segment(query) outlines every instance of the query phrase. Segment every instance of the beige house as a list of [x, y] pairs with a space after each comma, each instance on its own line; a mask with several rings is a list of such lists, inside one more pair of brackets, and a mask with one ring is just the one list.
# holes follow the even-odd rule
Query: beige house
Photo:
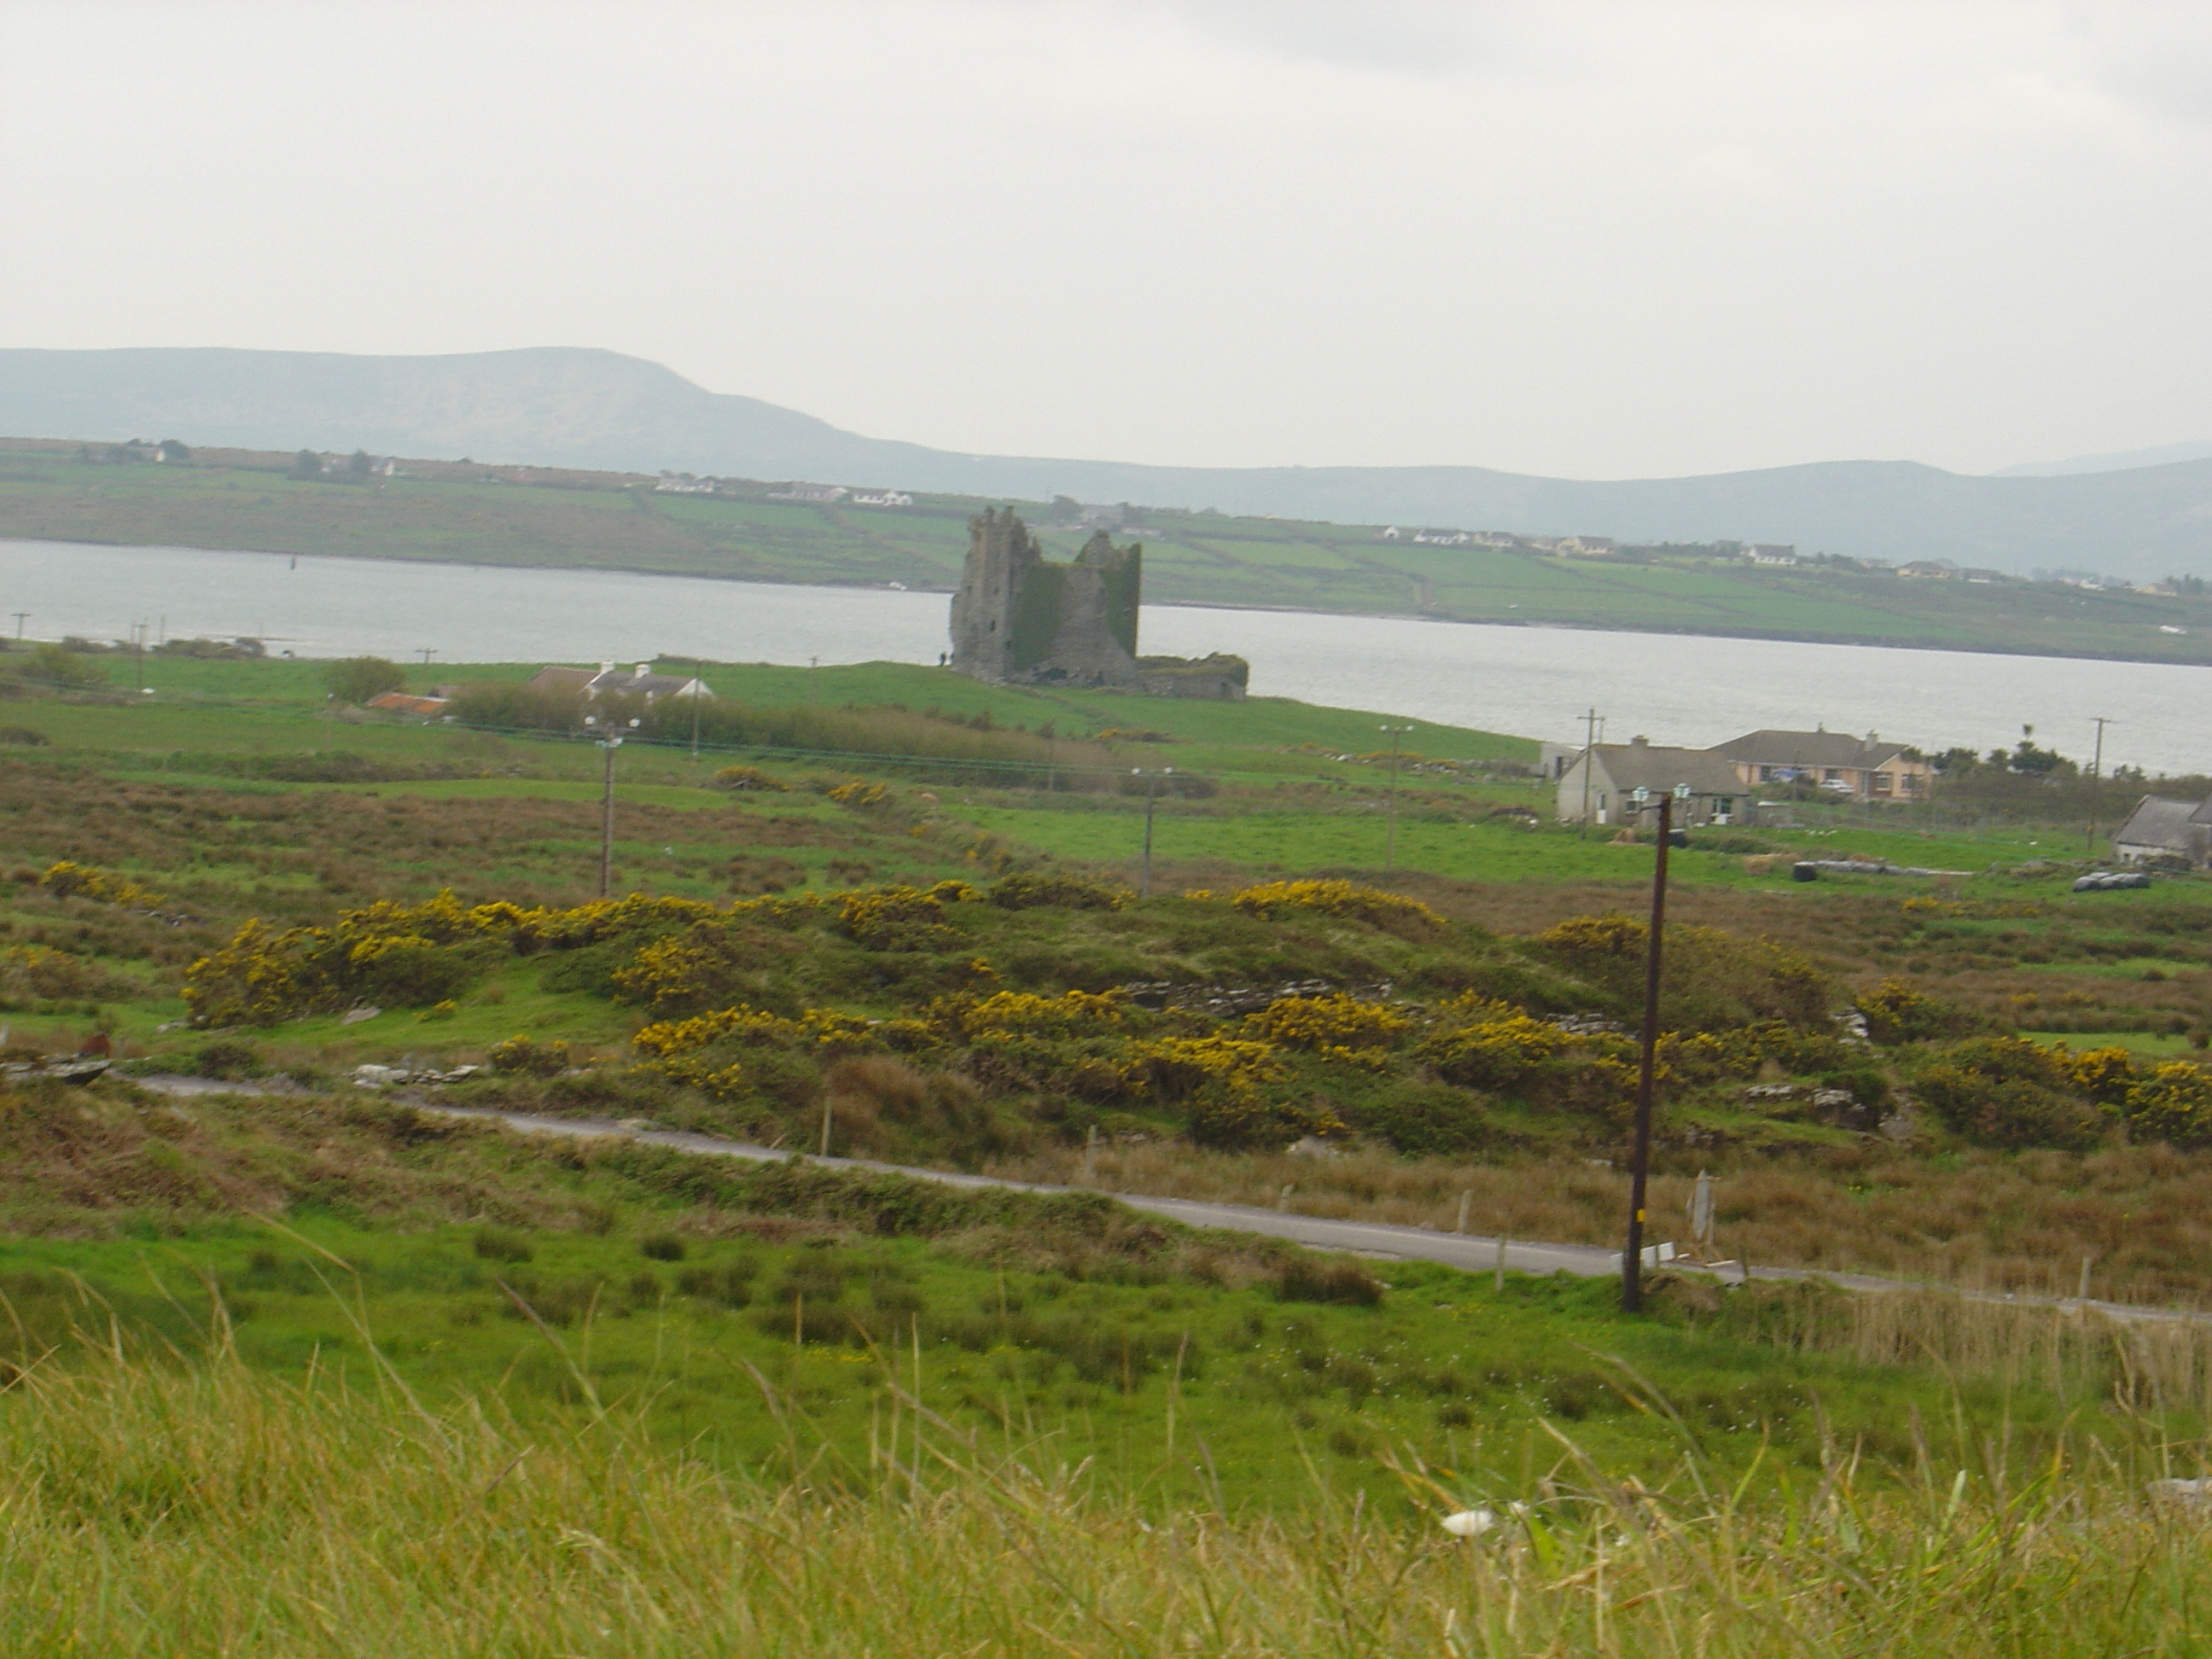
[[1811, 732], [1761, 730], [1716, 746], [1711, 752], [1729, 761], [1747, 789], [1795, 783], [1813, 784], [1841, 798], [1869, 802], [1910, 802], [1927, 799], [1933, 772], [1927, 760], [1906, 758], [1905, 745], [1881, 741], [1875, 732], [1860, 737], [1820, 729]]
[[1733, 767], [1708, 750], [1653, 746], [1641, 737], [1624, 744], [1598, 744], [1579, 752], [1557, 779], [1556, 814], [1562, 821], [1640, 827], [1655, 823], [1659, 797], [1674, 796], [1674, 824], [1685, 828], [1745, 822], [1747, 792]]

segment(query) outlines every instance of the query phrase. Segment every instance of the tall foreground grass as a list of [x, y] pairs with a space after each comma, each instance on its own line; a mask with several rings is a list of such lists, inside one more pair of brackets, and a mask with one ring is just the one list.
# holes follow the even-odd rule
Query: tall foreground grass
[[[793, 1426], [787, 1472], [752, 1484], [648, 1451], [605, 1416], [527, 1428], [483, 1409], [427, 1410], [399, 1389], [274, 1382], [216, 1359], [145, 1369], [117, 1359], [31, 1372], [0, 1399], [0, 1651], [30, 1654], [292, 1655], [1499, 1655], [2159, 1654], [2201, 1651], [2194, 1613], [2212, 1590], [2212, 1555], [2195, 1526], [2147, 1505], [2141, 1484], [2166, 1464], [2160, 1452], [2114, 1453], [2086, 1431], [2049, 1462], [2021, 1468], [1996, 1437], [1972, 1468], [1925, 1467], [1913, 1481], [1863, 1480], [1847, 1446], [1794, 1483], [1757, 1472], [1735, 1492], [1705, 1483], [1692, 1462], [1662, 1492], [1610, 1481], [1563, 1446], [1553, 1474], [1516, 1492], [1479, 1476], [1407, 1468], [1403, 1505], [1344, 1504], [1318, 1484], [1304, 1513], [1267, 1519], [1157, 1512], [1058, 1467], [1051, 1443], [983, 1450], [892, 1395], [868, 1470], [827, 1468]], [[1476, 1498], [1492, 1502], [1499, 1523], [1471, 1540], [1444, 1532], [1442, 1514]]]

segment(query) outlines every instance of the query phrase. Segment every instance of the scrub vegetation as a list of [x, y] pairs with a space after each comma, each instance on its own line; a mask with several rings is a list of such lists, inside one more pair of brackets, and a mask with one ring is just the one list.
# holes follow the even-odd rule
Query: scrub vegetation
[[[179, 653], [143, 664], [155, 696], [12, 680], [0, 817], [0, 1545], [22, 1566], [0, 1626], [26, 1651], [2016, 1651], [2023, 1640], [2153, 1650], [2200, 1587], [2201, 1555], [2149, 1505], [2148, 1481], [2201, 1474], [2212, 1343], [2198, 1323], [1961, 1297], [1954, 1288], [2069, 1294], [2192, 1305], [2212, 1275], [2208, 888], [2179, 875], [2144, 890], [2071, 894], [2078, 831], [2011, 811], [1869, 819], [1800, 802], [1795, 827], [1698, 832], [1674, 855], [1654, 1235], [1677, 1237], [1693, 1176], [1715, 1173], [1720, 1249], [1739, 1260], [1927, 1278], [1924, 1294], [1662, 1277], [1646, 1317], [1620, 1316], [1609, 1285], [1318, 1255], [1266, 1238], [1196, 1232], [1121, 1207], [1109, 1190], [1152, 1191], [1540, 1240], [1614, 1242], [1651, 849], [1558, 828], [1513, 739], [1424, 727], [1393, 763], [1356, 712], [1000, 692], [920, 669], [708, 671], [742, 732], [647, 729], [617, 757], [614, 891], [598, 897], [600, 753], [556, 730], [410, 725], [338, 707], [318, 665]], [[682, 1129], [1065, 1186], [1058, 1194], [969, 1188], [789, 1159], [740, 1164], [605, 1134], [556, 1141], [441, 1113], [456, 1106]], [[1971, 874], [1790, 881], [1790, 858], [1850, 851]], [[1149, 803], [1121, 781], [1171, 763], [1196, 785], [1155, 800], [1151, 891], [1135, 851]], [[88, 1087], [38, 1077], [40, 1063], [106, 1044], [117, 1065]], [[511, 688], [525, 668], [439, 671]]]

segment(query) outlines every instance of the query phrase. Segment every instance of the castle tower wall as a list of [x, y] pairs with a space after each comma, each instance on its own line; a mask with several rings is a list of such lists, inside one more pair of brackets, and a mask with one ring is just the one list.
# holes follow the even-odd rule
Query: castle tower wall
[[1020, 519], [1011, 511], [988, 510], [969, 521], [971, 539], [961, 584], [951, 606], [952, 667], [979, 679], [997, 683], [1042, 684], [1133, 690], [1139, 684], [1134, 651], [1141, 600], [1141, 549], [1134, 544], [1117, 549], [1103, 529], [1095, 534], [1072, 563], [1048, 562]]
[[[1034, 620], [1023, 629], [1022, 604], [1030, 575], [1042, 564], [1042, 553], [1018, 514], [989, 509], [969, 521], [971, 538], [960, 586], [950, 611], [953, 667], [978, 679], [1000, 684], [1013, 677], [1020, 654], [1017, 636], [1036, 631]], [[1042, 655], [1046, 641], [1039, 641], [1028, 654]]]

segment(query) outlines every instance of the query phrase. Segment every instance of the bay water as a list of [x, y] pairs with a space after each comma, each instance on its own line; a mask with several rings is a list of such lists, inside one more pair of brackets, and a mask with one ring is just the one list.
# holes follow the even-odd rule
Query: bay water
[[[1594, 708], [1606, 739], [1705, 746], [1759, 727], [1869, 732], [1925, 748], [2011, 746], [2032, 726], [2036, 743], [2086, 760], [2097, 715], [2109, 720], [2104, 763], [2172, 774], [2212, 771], [2212, 667], [1202, 607], [1146, 606], [1141, 647], [1168, 655], [1232, 652], [1251, 661], [1252, 692], [1574, 743]], [[303, 657], [379, 654], [406, 664], [472, 662], [641, 660], [661, 654], [770, 663], [934, 662], [947, 647], [948, 595], [872, 588], [788, 586], [634, 574], [15, 540], [0, 542], [0, 612], [32, 638], [124, 639], [142, 622], [153, 637], [255, 637]]]

